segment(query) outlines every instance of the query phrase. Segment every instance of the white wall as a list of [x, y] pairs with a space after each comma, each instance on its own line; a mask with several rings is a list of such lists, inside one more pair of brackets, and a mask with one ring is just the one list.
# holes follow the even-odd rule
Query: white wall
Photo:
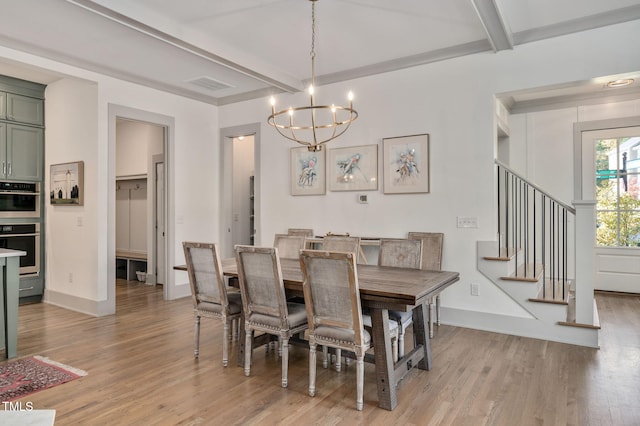
[[[219, 238], [219, 227], [215, 219], [219, 210], [219, 169], [211, 166], [219, 163], [217, 107], [115, 79], [0, 46], [0, 57], [31, 66], [54, 71], [61, 74], [61, 80], [49, 85], [46, 92], [46, 123], [45, 168], [49, 169], [50, 164], [80, 160], [85, 162], [85, 205], [81, 207], [46, 206], [45, 217], [46, 258], [45, 301], [95, 315], [110, 314], [115, 310], [115, 136], [112, 143], [110, 124], [109, 110], [116, 105], [171, 118], [175, 124], [169, 148], [168, 180], [169, 208], [167, 219], [169, 227], [167, 265], [185, 262], [180, 241], [197, 238], [215, 241]], [[186, 273], [170, 271], [167, 285], [175, 287], [169, 298], [189, 295]]]
[[[365, 236], [402, 237], [409, 231], [440, 231], [445, 233], [443, 268], [461, 272], [461, 281], [443, 293], [442, 302], [447, 309], [444, 317], [463, 311], [489, 312], [495, 314], [495, 328], [498, 332], [509, 316], [522, 316], [521, 309], [476, 270], [476, 241], [496, 239], [494, 166], [497, 138], [494, 127], [494, 94], [640, 70], [640, 56], [628, 54], [639, 49], [640, 22], [630, 23], [524, 45], [496, 54], [480, 54], [317, 88], [318, 103], [340, 102], [349, 88], [356, 94], [354, 104], [360, 116], [345, 135], [330, 144], [327, 148], [375, 144], [380, 146], [383, 137], [429, 133], [431, 138], [431, 192], [427, 194], [405, 195], [384, 195], [381, 188], [369, 193], [369, 205], [358, 204], [354, 192], [328, 192], [323, 196], [294, 197], [289, 195], [289, 149], [293, 144], [282, 138], [264, 122], [269, 110], [268, 98], [220, 107], [220, 126], [225, 127], [261, 121], [261, 173], [256, 177], [261, 196], [261, 221], [258, 225], [258, 244], [269, 244], [275, 233], [284, 231], [291, 226], [312, 228], [319, 234], [331, 231]], [[569, 170], [560, 170], [562, 179], [572, 179], [572, 135], [561, 128], [559, 135], [554, 132], [544, 149], [553, 149], [558, 155], [549, 163], [541, 152], [534, 151], [531, 161], [536, 161], [533, 174], [555, 190], [555, 182], [545, 164], [553, 168], [568, 163]], [[479, 217], [479, 229], [456, 229], [456, 216]], [[278, 95], [278, 105], [305, 104], [305, 95]], [[470, 283], [480, 284], [480, 297], [470, 296]], [[571, 197], [571, 184], [559, 191], [562, 198]], [[536, 130], [540, 138], [549, 136], [542, 127]], [[468, 326], [473, 327], [472, 316], [465, 315]], [[615, 40], [628, 40], [623, 48]], [[517, 127], [526, 128], [523, 123], [511, 123]], [[521, 145], [519, 149], [526, 151], [530, 147]]]
[[[269, 110], [267, 98], [219, 108], [1, 47], [0, 56], [69, 76], [47, 88], [46, 164], [79, 160], [85, 161], [85, 207], [46, 208], [47, 268], [46, 284], [48, 301], [99, 315], [114, 312], [115, 184], [115, 143], [110, 143], [109, 110], [114, 104], [173, 118], [175, 127], [168, 151], [169, 224], [170, 228], [168, 265], [184, 262], [180, 242], [191, 238], [219, 240], [220, 194], [219, 183], [221, 168], [218, 129], [261, 121], [260, 167], [256, 179], [261, 198], [257, 243], [269, 244], [274, 234], [290, 227], [313, 227], [316, 233], [346, 231], [365, 236], [404, 236], [409, 231], [443, 231], [445, 236], [443, 268], [461, 272], [461, 281], [442, 295], [449, 316], [458, 310], [494, 313], [502, 322], [521, 313], [519, 308], [477, 272], [475, 264], [476, 241], [495, 238], [493, 163], [495, 155], [494, 94], [639, 70], [640, 56], [628, 53], [640, 50], [640, 22], [633, 22], [524, 45], [496, 54], [480, 54], [318, 88], [318, 101], [343, 99], [348, 88], [354, 89], [360, 118], [346, 134], [331, 146], [379, 145], [384, 137], [426, 133], [431, 134], [431, 194], [383, 195], [381, 188], [369, 193], [369, 205], [357, 204], [355, 192], [328, 192], [326, 196], [293, 197], [289, 195], [289, 144], [263, 122]], [[188, 293], [186, 273], [172, 272], [167, 280], [178, 288], [172, 297]], [[479, 229], [457, 229], [455, 216], [474, 216], [479, 218]], [[306, 95], [279, 95], [282, 104], [304, 103]], [[480, 284], [480, 297], [470, 297], [469, 283]]]
[[137, 121], [123, 120], [117, 120], [116, 125], [116, 177], [147, 175], [149, 169], [151, 155], [163, 153], [163, 127], [156, 125]]
[[99, 226], [98, 219], [98, 173], [97, 134], [98, 112], [97, 103], [98, 93], [96, 84], [81, 80], [65, 79], [49, 85], [46, 90], [45, 153], [45, 189], [42, 193], [47, 193], [50, 186], [48, 169], [50, 165], [74, 161], [84, 161], [84, 206], [52, 206], [46, 201], [45, 206], [45, 252], [46, 256], [45, 297], [49, 294], [68, 294], [82, 300], [98, 300], [98, 290], [96, 272], [100, 263], [97, 236]]

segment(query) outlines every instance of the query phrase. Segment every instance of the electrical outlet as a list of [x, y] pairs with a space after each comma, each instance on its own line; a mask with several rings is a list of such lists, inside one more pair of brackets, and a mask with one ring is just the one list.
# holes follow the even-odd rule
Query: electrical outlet
[[464, 217], [458, 216], [457, 219], [457, 227], [460, 228], [478, 228], [478, 218], [476, 217]]
[[471, 295], [474, 296], [479, 296], [479, 286], [478, 284], [472, 283], [470, 286], [471, 291]]
[[358, 202], [362, 204], [368, 204], [368, 198], [367, 194], [358, 194]]

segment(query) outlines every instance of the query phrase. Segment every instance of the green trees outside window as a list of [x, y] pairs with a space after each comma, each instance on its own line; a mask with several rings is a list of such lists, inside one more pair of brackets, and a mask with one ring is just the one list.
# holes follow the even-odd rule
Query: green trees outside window
[[596, 146], [596, 198], [597, 202], [596, 211], [596, 241], [599, 246], [616, 247], [640, 247], [640, 137], [628, 137], [624, 138], [598, 140]]

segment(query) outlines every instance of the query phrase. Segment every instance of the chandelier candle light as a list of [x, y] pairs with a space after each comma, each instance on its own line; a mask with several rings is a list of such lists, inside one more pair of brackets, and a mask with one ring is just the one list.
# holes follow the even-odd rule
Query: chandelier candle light
[[271, 114], [268, 118], [268, 124], [272, 126], [285, 138], [306, 146], [310, 152], [321, 151], [324, 144], [338, 137], [344, 133], [358, 116], [357, 111], [353, 109], [353, 93], [349, 92], [348, 97], [349, 103], [348, 107], [332, 105], [316, 105], [314, 96], [315, 78], [315, 10], [316, 0], [310, 0], [312, 4], [312, 32], [311, 53], [311, 83], [308, 89], [311, 103], [307, 106], [293, 107], [275, 112], [275, 98], [271, 96]]

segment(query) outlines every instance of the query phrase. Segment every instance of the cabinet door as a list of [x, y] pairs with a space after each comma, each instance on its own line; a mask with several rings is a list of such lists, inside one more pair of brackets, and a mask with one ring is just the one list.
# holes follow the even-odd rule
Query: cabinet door
[[8, 93], [6, 101], [6, 115], [8, 120], [22, 123], [38, 125], [44, 125], [44, 100], [24, 96]]
[[43, 129], [17, 125], [12, 124], [8, 124], [6, 134], [7, 178], [14, 180], [41, 181], [43, 174], [44, 142]]
[[0, 121], [0, 178], [7, 178], [7, 161], [6, 150], [7, 152], [6, 136], [7, 124]]
[[4, 92], [0, 92], [0, 119], [6, 119], [6, 98], [7, 94]]

